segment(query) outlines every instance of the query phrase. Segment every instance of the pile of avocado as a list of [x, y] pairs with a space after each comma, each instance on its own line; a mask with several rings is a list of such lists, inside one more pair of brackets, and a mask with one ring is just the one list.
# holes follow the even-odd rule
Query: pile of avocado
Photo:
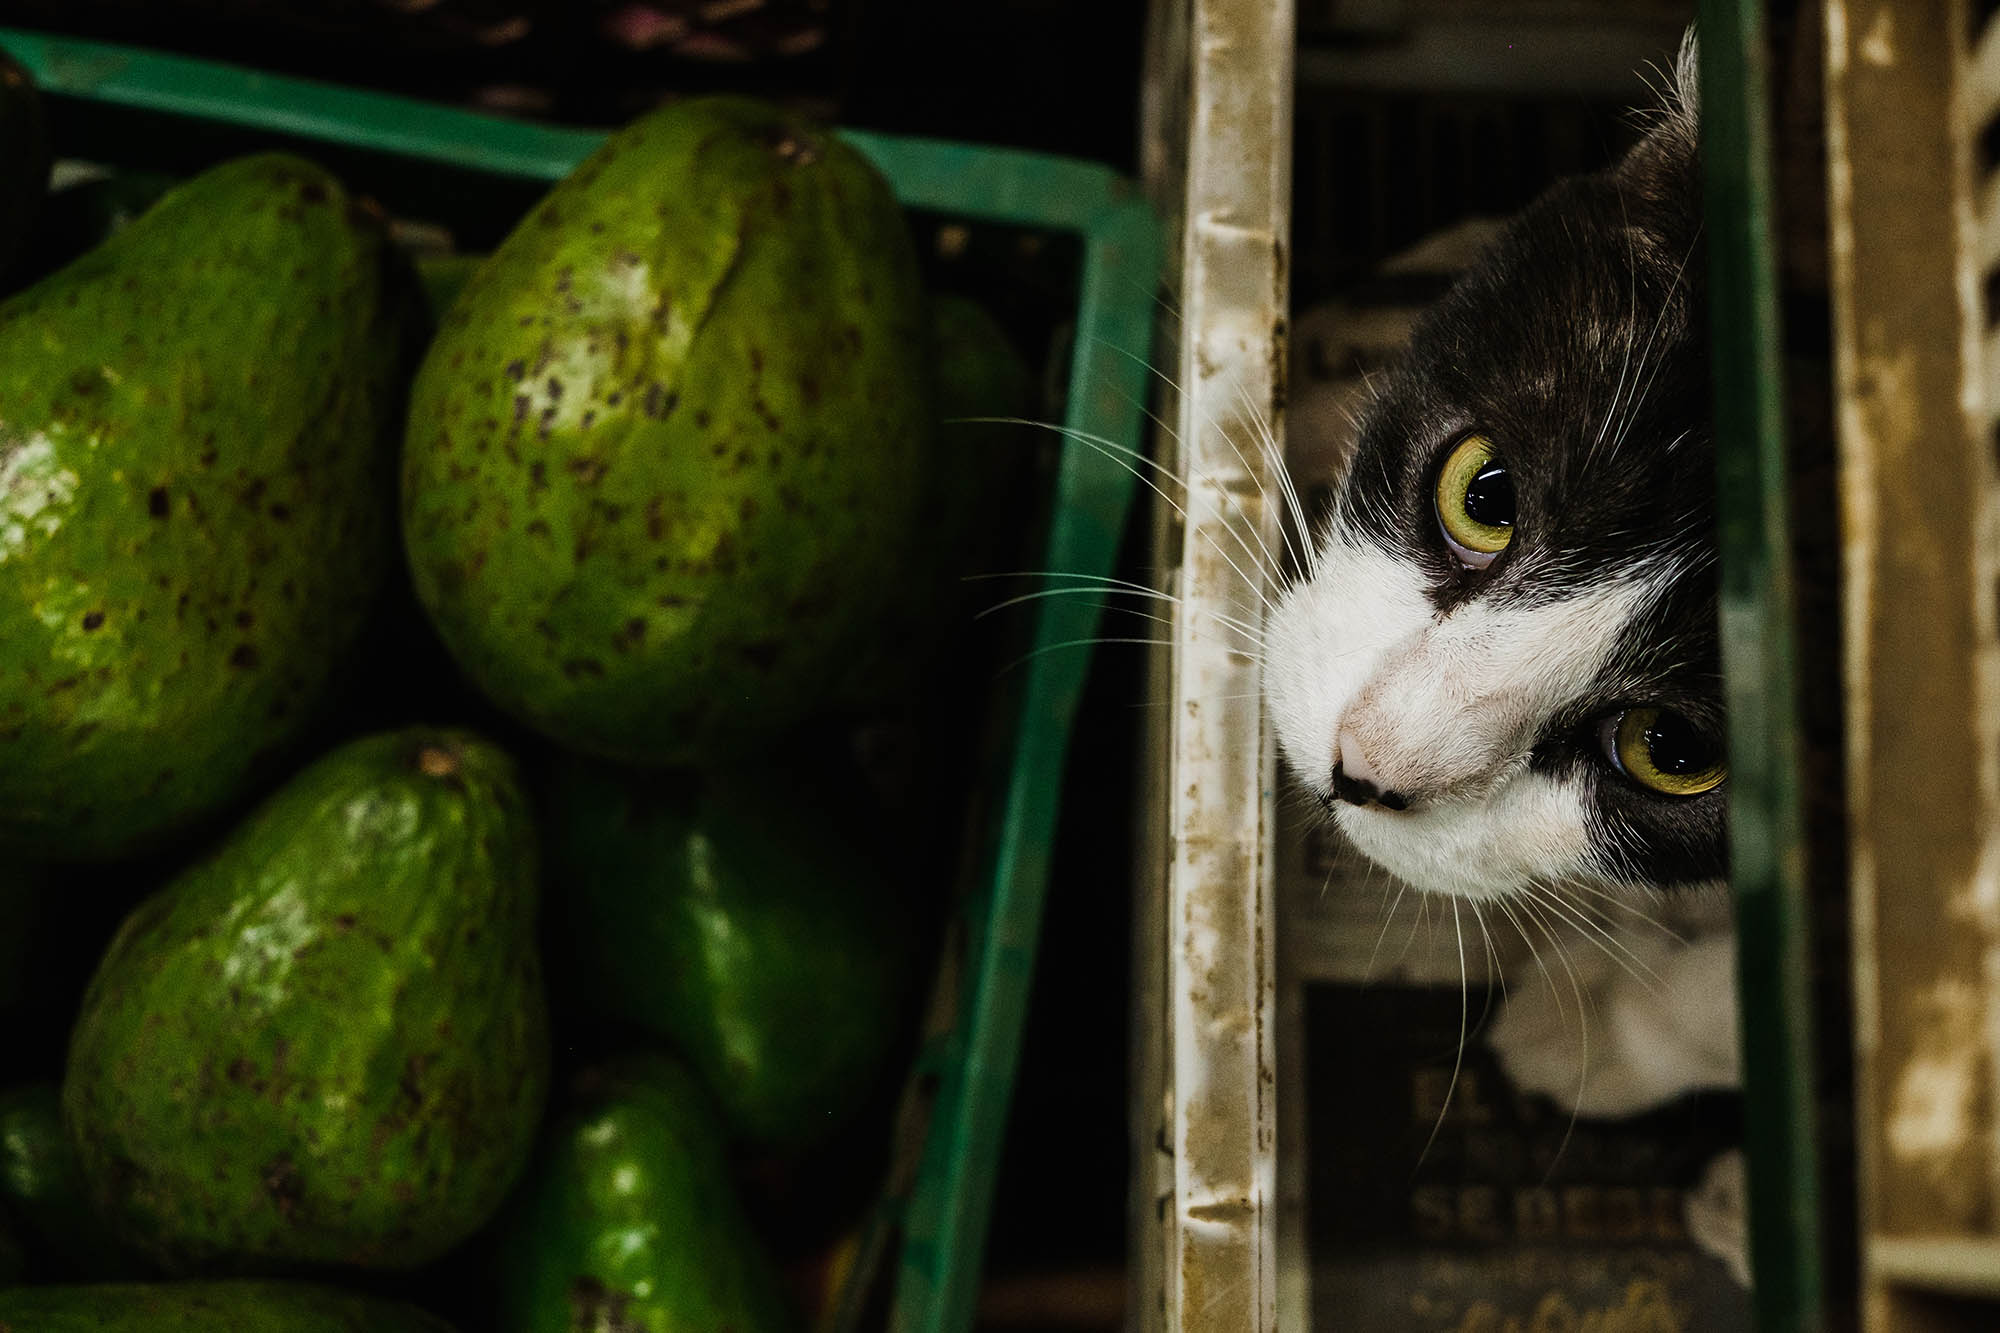
[[[939, 427], [945, 414], [1015, 416], [1029, 408], [1026, 370], [988, 315], [923, 289], [908, 224], [881, 176], [843, 140], [774, 107], [731, 97], [674, 102], [627, 126], [541, 200], [490, 255], [413, 259], [376, 206], [310, 160], [268, 152], [94, 198], [48, 196], [49, 133], [31, 82], [0, 57], [0, 341], [0, 1030], [24, 1036], [13, 1069], [0, 1056], [0, 1330], [436, 1330], [473, 1317], [519, 1333], [799, 1328], [809, 1322], [770, 1226], [855, 1142], [880, 1140], [913, 1042], [935, 901], [855, 756], [861, 723], [907, 705], [957, 612], [956, 572], [1002, 529], [1010, 442]], [[487, 1304], [434, 1298], [435, 1274], [488, 1289]], [[58, 960], [82, 938], [89, 961], [66, 990]], [[75, 241], [83, 208], [105, 215], [104, 235]], [[59, 1069], [35, 1063], [44, 1029]]]

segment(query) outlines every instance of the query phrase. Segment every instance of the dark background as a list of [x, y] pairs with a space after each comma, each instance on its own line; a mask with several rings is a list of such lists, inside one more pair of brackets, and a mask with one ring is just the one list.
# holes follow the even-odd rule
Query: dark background
[[[766, 0], [733, 18], [702, 18], [725, 8], [711, 0], [655, 0], [648, 10], [690, 24], [689, 37], [636, 50], [612, 31], [629, 4], [595, 0], [5, 0], [0, 17], [11, 24], [240, 62], [279, 71], [588, 126], [620, 123], [668, 95], [725, 88], [799, 102], [854, 126], [1048, 150], [1089, 157], [1129, 170], [1135, 164], [1143, 0], [1011, 0], [1004, 4], [935, 3], [931, 0]], [[726, 57], [701, 53], [696, 37], [731, 45]]]

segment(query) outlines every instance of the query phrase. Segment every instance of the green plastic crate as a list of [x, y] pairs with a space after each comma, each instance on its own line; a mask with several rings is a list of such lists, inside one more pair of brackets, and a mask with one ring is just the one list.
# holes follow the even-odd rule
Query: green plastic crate
[[[1034, 652], [1025, 660], [1003, 778], [983, 823], [992, 830], [964, 916], [965, 960], [954, 1026], [928, 1043], [917, 1064], [937, 1082], [921, 1164], [897, 1225], [902, 1241], [892, 1326], [903, 1333], [944, 1333], [971, 1327], [999, 1156], [1029, 996], [1068, 749], [1087, 673], [1100, 610], [1092, 600], [1051, 597], [1035, 601]], [[1040, 568], [1087, 576], [1110, 575], [1135, 493], [1135, 460], [1142, 448], [1161, 241], [1157, 218], [1129, 182], [1104, 167], [1052, 156], [932, 140], [852, 132], [845, 137], [881, 169], [906, 207], [957, 218], [1075, 234], [1082, 243], [1080, 291], [1054, 498]], [[47, 93], [68, 102], [157, 114], [165, 124], [225, 127], [526, 182], [554, 182], [573, 170], [605, 137], [598, 131], [533, 125], [401, 98], [146, 51], [0, 28], [0, 46], [22, 63]]]

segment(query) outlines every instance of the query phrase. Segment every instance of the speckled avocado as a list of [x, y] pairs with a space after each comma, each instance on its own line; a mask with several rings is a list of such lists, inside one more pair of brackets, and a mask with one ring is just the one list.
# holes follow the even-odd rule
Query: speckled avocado
[[569, 1106], [556, 1118], [502, 1230], [502, 1333], [574, 1333], [578, 1330], [614, 1330], [618, 1333], [776, 1333], [791, 1326], [779, 1275], [754, 1234], [727, 1171], [727, 1153], [699, 1086], [683, 1065], [663, 1055], [629, 1055], [581, 1076]]
[[874, 1086], [905, 1027], [913, 969], [913, 932], [893, 879], [855, 812], [832, 813], [827, 784], [773, 768], [693, 776], [648, 774], [577, 763], [561, 771], [550, 800], [550, 897], [577, 991], [604, 1015], [668, 1038], [702, 1076], [733, 1139], [763, 1148], [800, 1151], [844, 1128]]
[[660, 109], [617, 133], [523, 221], [460, 293], [426, 357], [413, 396], [403, 476], [404, 532], [417, 590], [446, 643], [472, 680], [501, 707], [573, 749], [636, 763], [678, 763], [732, 754], [778, 735], [826, 703], [838, 665], [879, 629], [922, 516], [934, 418], [922, 296], [908, 229], [883, 179], [853, 150], [821, 129], [750, 100], [701, 98]]
[[323, 170], [294, 158], [267, 154], [218, 167], [167, 194], [151, 211], [75, 262], [0, 305], [0, 852], [81, 859], [112, 857], [173, 834], [222, 809], [268, 773], [316, 715], [393, 552], [394, 442], [406, 301], [390, 299], [381, 231]]
[[465, 733], [410, 730], [351, 741], [307, 768], [254, 813], [218, 850], [140, 906], [125, 920], [90, 985], [71, 1042], [63, 1094], [64, 1117], [97, 1212], [127, 1241], [172, 1271], [251, 1271], [292, 1264], [421, 1266], [464, 1238], [492, 1213], [525, 1160], [547, 1091], [547, 1020], [535, 933], [537, 857], [533, 828], [510, 759]]
[[114, 1284], [0, 1288], [0, 1333], [452, 1333], [448, 1323], [409, 1305], [382, 1301], [323, 1285], [274, 1281], [219, 1281], [213, 1282]]
[[[1021, 428], [962, 419], [1020, 417], [1031, 411], [1034, 394], [1032, 373], [1006, 331], [986, 308], [969, 298], [942, 292], [931, 298], [929, 309], [930, 330], [935, 351], [939, 414], [945, 421], [947, 441], [966, 440], [966, 445], [949, 446], [971, 455], [997, 454], [1001, 460], [1017, 460], [1022, 447], [1014, 432]], [[1007, 470], [1009, 463], [975, 458], [959, 458], [948, 473]]]
[[31, 231], [48, 187], [51, 163], [45, 117], [38, 92], [26, 71], [4, 51], [0, 51], [0, 275], [4, 275]]

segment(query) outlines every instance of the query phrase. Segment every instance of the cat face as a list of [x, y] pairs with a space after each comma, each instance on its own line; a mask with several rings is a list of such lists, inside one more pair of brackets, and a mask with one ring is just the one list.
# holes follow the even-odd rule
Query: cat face
[[1720, 879], [1726, 858], [1711, 434], [1699, 177], [1692, 114], [1676, 106], [1614, 171], [1561, 183], [1517, 219], [1493, 250], [1417, 326], [1407, 352], [1366, 410], [1354, 459], [1306, 574], [1282, 594], [1266, 627], [1266, 692], [1285, 761], [1365, 855], [1421, 889], [1487, 898], [1557, 881], [1672, 889]]

